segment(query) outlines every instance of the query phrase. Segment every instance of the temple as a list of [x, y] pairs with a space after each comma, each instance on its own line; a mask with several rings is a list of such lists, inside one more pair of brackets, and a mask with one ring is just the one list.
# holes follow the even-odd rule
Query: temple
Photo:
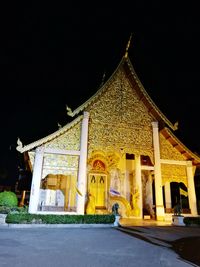
[[27, 162], [32, 172], [32, 181], [29, 206], [29, 213], [56, 214], [104, 214], [111, 213], [113, 205], [118, 203], [120, 215], [124, 218], [142, 218], [146, 216], [158, 220], [166, 220], [167, 216], [172, 213], [172, 209], [181, 197], [183, 207], [187, 213], [194, 216], [198, 215], [194, 178], [195, 172], [200, 164], [200, 157], [185, 146], [175, 135], [177, 125], [170, 122], [153, 101], [143, 86], [136, 73], [126, 50], [125, 54], [108, 80], [102, 84], [95, 94], [75, 110], [68, 109], [68, 115], [72, 118], [70, 122], [53, 133], [39, 140], [24, 146], [18, 141], [17, 150], [24, 154]]

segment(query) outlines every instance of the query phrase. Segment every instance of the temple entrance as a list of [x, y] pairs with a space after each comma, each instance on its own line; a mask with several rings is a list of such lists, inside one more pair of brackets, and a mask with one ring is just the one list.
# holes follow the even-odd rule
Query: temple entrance
[[95, 201], [95, 207], [98, 209], [105, 209], [107, 205], [107, 175], [99, 173], [98, 174], [92, 173], [94, 174], [89, 174], [88, 185], [88, 193], [89, 193], [94, 197]]

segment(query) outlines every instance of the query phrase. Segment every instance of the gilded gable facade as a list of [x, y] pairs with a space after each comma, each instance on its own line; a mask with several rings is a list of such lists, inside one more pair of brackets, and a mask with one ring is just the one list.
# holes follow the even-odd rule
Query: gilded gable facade
[[166, 213], [171, 213], [178, 198], [174, 196], [175, 188], [184, 187], [186, 194], [185, 201], [187, 210], [193, 215], [197, 214], [194, 180], [194, 170], [200, 163], [200, 158], [183, 145], [174, 135], [175, 127], [157, 107], [141, 84], [128, 57], [123, 57], [118, 67], [108, 80], [94, 95], [74, 111], [69, 113], [72, 118], [72, 122], [63, 127], [53, 134], [24, 147], [18, 146], [18, 150], [22, 153], [28, 152], [33, 172], [32, 185], [29, 208], [29, 213], [39, 213], [102, 214], [112, 213], [113, 204], [118, 203], [121, 217], [142, 218], [146, 216], [159, 220], [166, 220]]

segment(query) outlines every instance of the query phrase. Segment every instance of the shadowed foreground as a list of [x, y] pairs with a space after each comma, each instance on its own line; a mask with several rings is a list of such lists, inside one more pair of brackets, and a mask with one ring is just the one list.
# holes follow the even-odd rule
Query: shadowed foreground
[[172, 248], [172, 249], [184, 259], [191, 262], [196, 264], [196, 265], [200, 266], [200, 238], [199, 236], [197, 237], [192, 237], [182, 238], [178, 240], [171, 242]]
[[199, 251], [200, 245], [200, 227], [191, 227], [169, 226], [160, 226], [144, 224], [140, 226], [136, 225], [132, 226], [130, 225], [126, 225], [118, 227], [118, 231], [119, 230], [129, 235], [137, 238], [152, 244], [163, 247], [168, 247], [179, 255], [182, 259], [197, 265], [200, 266], [200, 255]]

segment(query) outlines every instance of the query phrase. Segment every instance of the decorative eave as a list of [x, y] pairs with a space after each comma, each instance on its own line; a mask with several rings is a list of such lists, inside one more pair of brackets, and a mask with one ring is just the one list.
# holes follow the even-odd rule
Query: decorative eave
[[67, 131], [71, 128], [73, 127], [81, 121], [83, 117], [83, 115], [81, 115], [75, 119], [71, 122], [67, 124], [55, 132], [45, 137], [27, 145], [23, 147], [22, 144], [17, 146], [16, 148], [19, 152], [23, 153], [24, 152], [29, 151], [36, 147], [40, 146], [52, 140], [61, 135]]
[[140, 81], [140, 80], [137, 75], [129, 58], [128, 56], [126, 59], [126, 61], [128, 68], [126, 68], [127, 74], [129, 78], [132, 82], [134, 85], [134, 81], [138, 84], [137, 88], [135, 88], [140, 98], [148, 108], [150, 113], [160, 122], [164, 122], [166, 124], [173, 130], [177, 130], [177, 123], [173, 124], [169, 121], [165, 115], [164, 115], [151, 98], [145, 89]]
[[165, 137], [166, 141], [167, 140], [171, 143], [173, 147], [177, 149], [186, 159], [192, 161], [193, 165], [196, 166], [200, 166], [200, 156], [194, 153], [189, 149], [173, 134], [169, 128], [165, 127], [159, 132]]

